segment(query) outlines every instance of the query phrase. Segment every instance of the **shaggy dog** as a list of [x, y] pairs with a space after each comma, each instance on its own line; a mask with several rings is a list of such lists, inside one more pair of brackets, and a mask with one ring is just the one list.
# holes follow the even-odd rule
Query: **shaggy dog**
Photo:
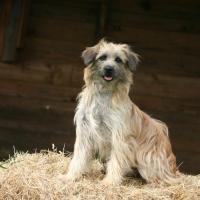
[[86, 66], [84, 73], [84, 77], [85, 85], [77, 100], [79, 100], [74, 120], [76, 125], [76, 139], [73, 157], [69, 166], [68, 172], [65, 176], [66, 180], [74, 180], [78, 178], [89, 169], [90, 161], [97, 156], [102, 162], [106, 163], [106, 175], [103, 181], [109, 184], [120, 184], [126, 174], [130, 172], [133, 168], [137, 168], [141, 176], [148, 182], [156, 182], [161, 180], [170, 183], [176, 176], [176, 160], [171, 148], [167, 126], [162, 122], [152, 118], [137, 107], [131, 100], [129, 96], [130, 87], [133, 83], [132, 74], [139, 60], [137, 54], [132, 51], [128, 45], [124, 44], [116, 44], [102, 40], [96, 45], [85, 49], [82, 54], [82, 57]]

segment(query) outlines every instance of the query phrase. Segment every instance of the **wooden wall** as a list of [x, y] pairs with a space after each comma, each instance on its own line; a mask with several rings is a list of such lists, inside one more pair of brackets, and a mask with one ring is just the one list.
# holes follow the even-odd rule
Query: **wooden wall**
[[[75, 136], [73, 121], [74, 110], [76, 103], [75, 99], [82, 86], [83, 65], [80, 56], [82, 50], [87, 46], [93, 45], [100, 33], [115, 41], [130, 43], [142, 57], [142, 61], [135, 75], [135, 85], [131, 93], [133, 101], [152, 116], [161, 119], [169, 125], [171, 141], [181, 169], [189, 173], [200, 173], [200, 163], [200, 61], [200, 28], [199, 24], [200, 16], [200, 3], [196, 0], [192, 1], [186, 0], [165, 1], [153, 0], [138, 0], [134, 1], [128, 0], [109, 1], [109, 4], [88, 0], [67, 1], [63, 0], [32, 0], [28, 31], [25, 40], [25, 46], [17, 51], [18, 55], [17, 61], [13, 63], [0, 63], [0, 153], [2, 158], [13, 152], [13, 144], [17, 150], [30, 150], [51, 148], [52, 142], [61, 149], [65, 142], [65, 149], [72, 150]], [[106, 22], [102, 28], [99, 23], [103, 8], [107, 5]]]

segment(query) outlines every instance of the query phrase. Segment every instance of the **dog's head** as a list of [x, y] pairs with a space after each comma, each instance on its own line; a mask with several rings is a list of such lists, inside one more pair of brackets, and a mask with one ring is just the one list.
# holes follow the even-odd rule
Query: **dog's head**
[[106, 85], [115, 85], [118, 83], [125, 83], [129, 81], [130, 83], [130, 78], [132, 81], [132, 77], [131, 75], [134, 70], [135, 70], [137, 65], [139, 61], [138, 55], [132, 51], [128, 45], [126, 44], [117, 44], [110, 42], [106, 42], [105, 40], [101, 40], [98, 44], [92, 47], [88, 47], [83, 51], [82, 56], [84, 63], [90, 71], [90, 77], [86, 77], [93, 81], [97, 83], [100, 83]]

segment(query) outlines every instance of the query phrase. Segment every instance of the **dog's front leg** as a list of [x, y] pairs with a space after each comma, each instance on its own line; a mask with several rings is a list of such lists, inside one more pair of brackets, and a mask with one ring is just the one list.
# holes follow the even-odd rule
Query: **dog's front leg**
[[75, 147], [74, 151], [74, 155], [71, 161], [68, 169], [67, 178], [75, 180], [73, 179], [75, 179], [79, 178], [82, 174], [88, 170], [90, 163], [90, 162], [92, 158], [92, 152], [91, 143], [85, 138], [81, 139], [81, 138], [79, 135], [76, 139]]
[[106, 176], [103, 181], [106, 184], [115, 184], [113, 185], [119, 184], [123, 181], [123, 177], [127, 170], [131, 169], [129, 161], [127, 157], [126, 156], [126, 152], [127, 144], [124, 143], [124, 142], [116, 141], [118, 142], [114, 142], [111, 152], [110, 159], [108, 162], [107, 167], [107, 172]]
[[107, 165], [107, 171], [106, 176], [103, 181], [106, 184], [115, 184], [113, 185], [120, 184], [122, 182], [123, 178], [123, 170], [120, 162], [117, 157], [116, 153], [113, 151], [112, 153], [111, 151], [111, 156], [109, 161]]
[[86, 135], [83, 134], [85, 133], [80, 133], [82, 134], [77, 134], [74, 150], [74, 154], [72, 159], [69, 165], [67, 174], [63, 177], [65, 180], [69, 180], [73, 181], [81, 177], [82, 174], [88, 170], [92, 156], [92, 142], [90, 142]]

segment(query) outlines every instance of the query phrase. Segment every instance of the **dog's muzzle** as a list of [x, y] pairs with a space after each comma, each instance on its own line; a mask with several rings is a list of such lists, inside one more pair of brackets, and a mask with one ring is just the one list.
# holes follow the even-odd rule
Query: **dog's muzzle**
[[114, 76], [114, 68], [110, 66], [106, 67], [104, 69], [103, 79], [107, 81], [112, 81]]

